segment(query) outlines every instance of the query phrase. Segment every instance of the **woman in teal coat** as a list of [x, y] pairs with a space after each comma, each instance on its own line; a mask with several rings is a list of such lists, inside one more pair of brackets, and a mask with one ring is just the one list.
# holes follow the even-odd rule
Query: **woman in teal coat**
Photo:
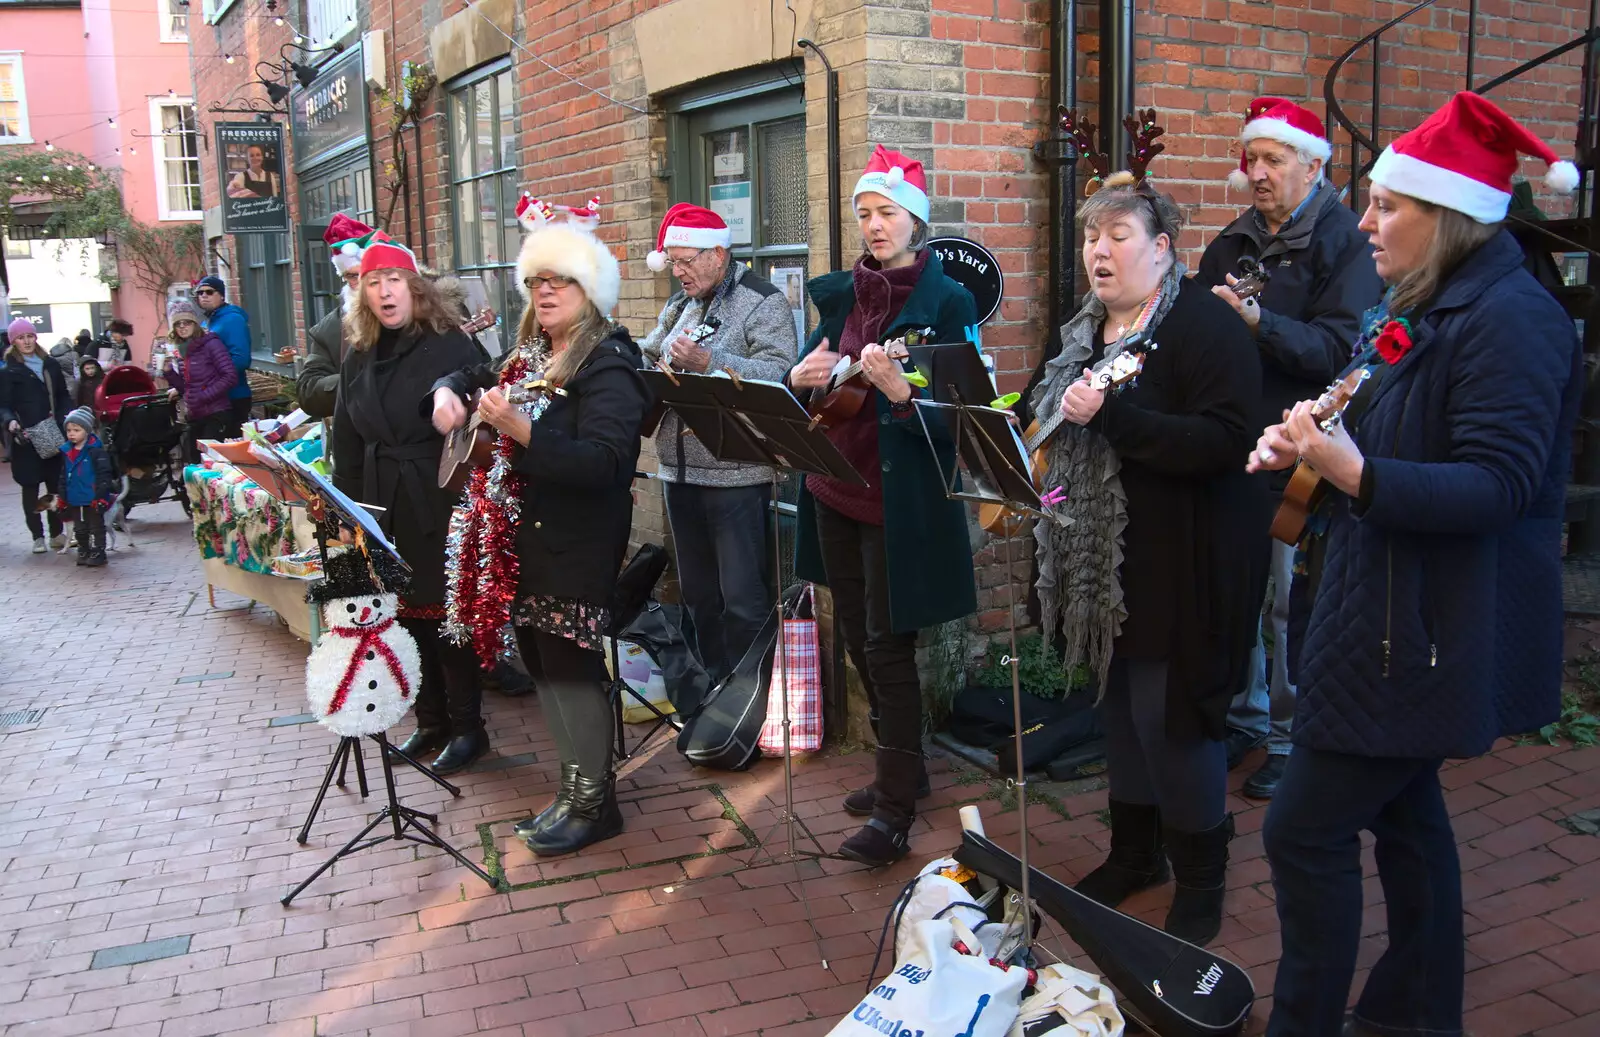
[[[973, 613], [977, 604], [965, 507], [949, 498], [912, 399], [920, 393], [880, 344], [927, 330], [935, 342], [959, 342], [976, 319], [975, 303], [965, 288], [943, 274], [939, 257], [927, 249], [929, 204], [921, 164], [878, 145], [853, 195], [866, 250], [852, 270], [831, 273], [808, 283], [821, 320], [788, 380], [797, 391], [822, 388], [843, 356], [859, 363], [874, 392], [856, 417], [833, 425], [827, 435], [867, 482], [858, 486], [816, 475], [806, 476], [798, 507], [797, 575], [829, 587], [846, 644], [867, 691], [878, 746], [874, 784], [845, 798], [845, 811], [868, 818], [866, 826], [843, 842], [839, 854], [870, 865], [887, 865], [906, 855], [916, 799], [928, 792], [921, 754], [922, 696], [915, 656], [917, 630]], [[953, 446], [935, 439], [947, 471]]]

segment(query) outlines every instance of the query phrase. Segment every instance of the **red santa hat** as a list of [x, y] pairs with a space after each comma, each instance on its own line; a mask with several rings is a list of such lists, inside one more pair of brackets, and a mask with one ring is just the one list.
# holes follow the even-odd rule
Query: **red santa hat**
[[852, 203], [863, 193], [878, 193], [915, 215], [925, 224], [929, 222], [930, 206], [925, 175], [922, 163], [896, 151], [887, 149], [881, 145], [876, 145], [864, 172], [852, 192]]
[[402, 269], [415, 273], [419, 273], [416, 257], [409, 249], [382, 232], [377, 230], [372, 236], [361, 258], [360, 273], [363, 277], [377, 270], [392, 269]]
[[1490, 101], [1474, 93], [1460, 92], [1413, 130], [1396, 139], [1377, 160], [1370, 175], [1372, 182], [1392, 191], [1460, 212], [1485, 225], [1504, 220], [1512, 195], [1512, 177], [1518, 169], [1518, 154], [1525, 154], [1543, 161], [1549, 167], [1544, 182], [1550, 189], [1564, 193], [1573, 191], [1579, 183], [1579, 172], [1572, 162], [1560, 160], [1553, 150]]
[[716, 247], [729, 248], [732, 242], [731, 231], [720, 215], [708, 209], [688, 203], [677, 203], [667, 211], [658, 229], [657, 247], [646, 256], [648, 268], [658, 272], [666, 270], [670, 262], [665, 249], [672, 247], [707, 249]]
[[374, 229], [342, 213], [336, 213], [332, 217], [323, 237], [330, 250], [330, 259], [340, 274], [359, 269], [363, 253], [372, 236], [376, 233]]
[[[583, 207], [575, 208], [545, 203], [524, 195], [527, 207], [519, 206], [518, 219], [533, 228], [524, 238], [517, 262], [519, 286], [525, 298], [532, 300], [525, 281], [543, 271], [574, 279], [602, 315], [611, 316], [620, 295], [620, 267], [612, 253], [594, 234], [600, 215], [598, 196], [592, 197]], [[524, 208], [530, 217], [524, 220]]]
[[1251, 102], [1245, 113], [1245, 124], [1240, 136], [1242, 147], [1239, 167], [1228, 175], [1228, 185], [1236, 190], [1245, 190], [1249, 185], [1247, 148], [1250, 142], [1259, 139], [1269, 139], [1306, 153], [1326, 164], [1333, 153], [1323, 122], [1311, 111], [1289, 100], [1273, 97], [1258, 97]]

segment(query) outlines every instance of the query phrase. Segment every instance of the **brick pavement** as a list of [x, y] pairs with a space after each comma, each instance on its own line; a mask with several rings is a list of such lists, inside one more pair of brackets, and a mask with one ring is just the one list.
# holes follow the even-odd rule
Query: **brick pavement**
[[[13, 484], [0, 479], [0, 711], [46, 708], [37, 724], [0, 729], [0, 1032], [7, 1037], [82, 1034], [160, 1037], [218, 1034], [541, 1037], [608, 1033], [822, 1035], [860, 996], [886, 906], [916, 864], [871, 874], [829, 862], [810, 869], [805, 888], [832, 972], [820, 969], [790, 865], [741, 872], [742, 847], [773, 824], [782, 771], [768, 762], [741, 776], [695, 771], [667, 748], [622, 770], [626, 834], [575, 858], [535, 861], [509, 831], [552, 792], [557, 765], [535, 701], [488, 697], [487, 710], [499, 765], [464, 776], [456, 802], [414, 774], [400, 779], [406, 803], [440, 813], [442, 834], [504, 875], [511, 891], [493, 892], [437, 851], [384, 844], [341, 863], [285, 910], [277, 900], [356, 829], [374, 805], [335, 789], [305, 848], [292, 841], [334, 743], [317, 725], [271, 723], [304, 712], [300, 673], [305, 650], [271, 614], [224, 595], [209, 609], [182, 513], [171, 503], [136, 512], [138, 547], [114, 553], [107, 570], [78, 569], [67, 556], [29, 556]], [[1445, 774], [1462, 851], [1469, 916], [1468, 1024], [1475, 1037], [1576, 1037], [1600, 1033], [1600, 837], [1572, 835], [1557, 820], [1600, 805], [1600, 752], [1508, 746]], [[1219, 950], [1249, 967], [1263, 996], [1250, 1031], [1259, 1034], [1279, 948], [1258, 805], [1234, 797], [1239, 829]], [[1095, 864], [1106, 842], [1103, 790], [1065, 795], [1031, 811], [1034, 862], [1071, 881]], [[852, 825], [835, 803], [868, 774], [869, 756], [855, 753], [808, 761], [795, 768], [799, 810], [828, 845]], [[986, 786], [941, 765], [913, 843], [922, 859], [955, 844], [957, 804], [986, 795]], [[1381, 952], [1383, 920], [1370, 858], [1363, 968]], [[1159, 923], [1170, 891], [1142, 893], [1128, 908]], [[987, 807], [990, 834], [1014, 847], [1016, 820]]]

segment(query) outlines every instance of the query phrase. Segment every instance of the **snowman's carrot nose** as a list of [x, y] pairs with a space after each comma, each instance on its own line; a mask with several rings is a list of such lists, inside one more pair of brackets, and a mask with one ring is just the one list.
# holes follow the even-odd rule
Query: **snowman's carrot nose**
[[366, 622], [371, 612], [370, 607], [363, 606], [358, 622]]

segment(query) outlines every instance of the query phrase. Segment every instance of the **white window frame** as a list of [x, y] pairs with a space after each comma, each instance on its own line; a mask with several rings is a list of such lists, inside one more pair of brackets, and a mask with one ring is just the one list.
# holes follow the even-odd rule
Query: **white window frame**
[[357, 0], [305, 0], [305, 33], [315, 47], [327, 46], [359, 30], [359, 10]]
[[203, 19], [207, 25], [217, 25], [225, 15], [238, 0], [204, 0]]
[[[204, 215], [203, 209], [185, 210], [174, 210], [170, 208], [167, 174], [168, 159], [165, 148], [165, 130], [162, 118], [162, 109], [166, 107], [193, 105], [192, 98], [152, 97], [149, 103], [151, 130], [154, 145], [152, 149], [159, 219], [163, 221], [200, 221]], [[198, 151], [199, 126], [196, 118], [196, 142]]]
[[[188, 8], [179, 5], [176, 0], [156, 0], [159, 25], [159, 38], [161, 43], [185, 43], [189, 41], [188, 28]], [[184, 29], [181, 34], [174, 33], [172, 29], [173, 19], [180, 15], [184, 18]]]
[[26, 91], [26, 79], [23, 66], [23, 55], [21, 51], [0, 51], [0, 63], [14, 65], [14, 80], [19, 108], [20, 136], [0, 136], [0, 145], [33, 144]]

